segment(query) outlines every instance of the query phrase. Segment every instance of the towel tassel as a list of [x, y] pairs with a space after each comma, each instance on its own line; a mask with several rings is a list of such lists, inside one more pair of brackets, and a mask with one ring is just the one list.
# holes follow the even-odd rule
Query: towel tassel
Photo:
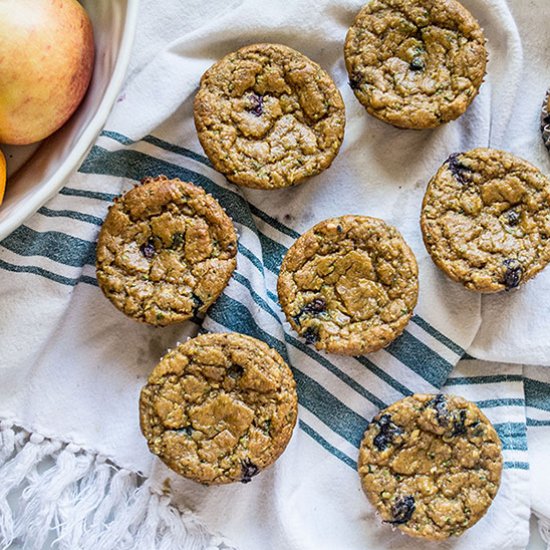
[[103, 457], [85, 450], [76, 445], [53, 440], [17, 427], [6, 420], [0, 423], [0, 549], [6, 549], [15, 542], [25, 550], [49, 547], [69, 550], [80, 549], [107, 550], [167, 550], [175, 548], [183, 550], [215, 550], [232, 549], [224, 539], [213, 534], [189, 511], [182, 512], [173, 505], [169, 495], [158, 493], [149, 481], [134, 472], [118, 467]]

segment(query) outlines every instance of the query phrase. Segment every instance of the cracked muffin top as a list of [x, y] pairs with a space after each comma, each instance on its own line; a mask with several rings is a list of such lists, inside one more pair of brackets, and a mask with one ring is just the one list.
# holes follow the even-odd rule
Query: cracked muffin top
[[374, 417], [365, 433], [360, 449], [358, 468], [364, 491], [384, 522], [394, 525], [408, 535], [434, 540], [439, 540], [459, 535], [476, 523], [487, 511], [498, 491], [503, 463], [500, 438], [491, 423], [475, 404], [457, 396], [443, 395], [415, 394], [394, 403]]
[[418, 298], [418, 272], [417, 263], [413, 253], [397, 230], [380, 219], [363, 216], [349, 215], [322, 221], [300, 237], [289, 250], [283, 261], [278, 280], [278, 293], [281, 306], [291, 326], [310, 344], [329, 352], [357, 356], [384, 348], [401, 334], [411, 317]]
[[204, 313], [219, 296], [227, 284], [236, 266], [237, 237], [231, 220], [216, 200], [201, 188], [187, 182], [162, 176], [155, 178], [147, 178], [143, 182], [118, 198], [110, 208], [99, 235], [96, 254], [96, 269], [99, 286], [107, 297], [120, 311], [137, 320], [159, 326], [181, 322], [198, 313]]
[[280, 44], [254, 44], [229, 54], [213, 66], [203, 75], [194, 105], [195, 122], [200, 142], [215, 169], [224, 174], [233, 183], [253, 188], [272, 189], [292, 186], [328, 168], [337, 154], [344, 136], [345, 112], [343, 100], [331, 77], [317, 64], [299, 52]]
[[249, 482], [253, 476], [273, 463], [287, 446], [297, 419], [297, 398], [294, 378], [290, 369], [278, 353], [262, 341], [240, 334], [214, 334], [210, 333], [191, 339], [166, 354], [154, 369], [141, 393], [140, 406], [141, 429], [147, 440], [150, 450], [161, 458], [168, 466], [181, 475], [205, 484], [222, 484], [236, 481]]
[[344, 53], [351, 86], [356, 96], [370, 114], [397, 127], [418, 129], [431, 128], [455, 119], [464, 113], [478, 92], [485, 74], [487, 58], [483, 33], [475, 18], [457, 0], [371, 0], [358, 14], [346, 37]]
[[436, 265], [451, 278], [471, 290], [488, 293], [514, 289], [538, 274], [550, 262], [550, 180], [535, 167], [510, 153], [486, 148], [479, 148], [470, 151], [451, 155], [428, 184], [422, 207], [421, 226], [425, 245]]

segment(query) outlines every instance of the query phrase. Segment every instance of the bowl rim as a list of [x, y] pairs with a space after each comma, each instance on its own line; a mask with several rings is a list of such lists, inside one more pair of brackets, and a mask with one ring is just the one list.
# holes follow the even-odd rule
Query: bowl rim
[[43, 186], [25, 202], [24, 206], [11, 214], [6, 220], [0, 222], [0, 239], [5, 238], [21, 225], [31, 216], [37, 212], [48, 200], [55, 196], [70, 175], [78, 168], [104, 126], [123, 84], [129, 63], [137, 27], [139, 0], [127, 0], [127, 9], [120, 48], [113, 73], [95, 114], [72, 149], [56, 171], [49, 178]]

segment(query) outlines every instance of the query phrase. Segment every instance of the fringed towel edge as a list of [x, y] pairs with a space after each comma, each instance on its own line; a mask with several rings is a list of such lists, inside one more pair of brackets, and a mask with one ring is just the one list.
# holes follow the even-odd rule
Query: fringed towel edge
[[24, 549], [57, 548], [67, 550], [172, 550], [176, 548], [183, 550], [229, 550], [234, 548], [226, 539], [210, 532], [200, 520], [189, 511], [183, 511], [172, 505], [170, 496], [155, 490], [147, 479], [138, 474], [117, 466], [112, 461], [76, 445], [29, 432], [10, 421], [0, 421], [0, 548], [4, 550], [13, 545]]

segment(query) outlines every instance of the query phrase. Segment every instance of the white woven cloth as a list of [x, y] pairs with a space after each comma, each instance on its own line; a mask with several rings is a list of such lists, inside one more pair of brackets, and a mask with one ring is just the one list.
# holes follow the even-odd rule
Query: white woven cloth
[[[519, 363], [550, 364], [545, 292], [550, 283], [550, 270], [518, 292], [483, 299], [445, 278], [433, 265], [420, 239], [419, 210], [426, 183], [450, 153], [488, 145], [508, 149], [546, 169], [550, 166], [539, 135], [537, 118], [545, 91], [549, 46], [545, 41], [550, 15], [547, 0], [468, 0], [464, 2], [484, 26], [490, 54], [487, 81], [465, 117], [434, 131], [417, 132], [394, 129], [368, 116], [349, 90], [343, 59], [343, 40], [362, 0], [208, 0], [143, 0], [135, 50], [127, 81], [106, 128], [83, 165], [58, 195], [0, 245], [0, 351], [0, 545], [16, 540], [38, 549], [51, 525], [62, 548], [104, 549], [236, 547], [245, 550], [271, 548], [300, 550], [426, 547], [381, 524], [362, 493], [355, 469], [359, 442], [370, 417], [381, 407], [413, 392], [454, 392], [476, 401], [495, 424], [504, 445], [505, 467], [501, 491], [486, 517], [463, 537], [443, 544], [439, 548], [520, 549], [526, 546], [531, 502], [541, 517], [550, 517], [543, 491], [544, 453], [549, 452], [550, 384], [544, 366], [525, 371]], [[167, 349], [200, 330], [196, 321], [161, 330], [137, 324], [114, 309], [98, 290], [93, 264], [98, 230], [112, 199], [144, 177], [164, 174], [196, 182], [216, 197], [231, 215], [240, 234], [237, 273], [201, 324], [203, 330], [245, 332], [269, 342], [289, 360], [298, 382], [300, 423], [287, 450], [277, 464], [246, 485], [207, 488], [175, 477], [149, 453], [138, 426], [137, 396], [149, 372]], [[201, 74], [217, 59], [243, 45], [262, 41], [283, 42], [319, 62], [333, 77], [342, 92], [347, 108], [346, 136], [339, 156], [328, 171], [294, 189], [266, 192], [237, 189], [211, 168], [197, 141], [192, 118], [192, 102]], [[324, 218], [348, 213], [374, 215], [398, 227], [418, 256], [421, 288], [419, 306], [405, 334], [386, 350], [357, 359], [319, 354], [292, 333], [277, 305], [275, 283], [280, 260], [297, 235]], [[455, 367], [466, 351], [493, 364], [467, 359]], [[23, 489], [17, 504], [12, 496]]]

